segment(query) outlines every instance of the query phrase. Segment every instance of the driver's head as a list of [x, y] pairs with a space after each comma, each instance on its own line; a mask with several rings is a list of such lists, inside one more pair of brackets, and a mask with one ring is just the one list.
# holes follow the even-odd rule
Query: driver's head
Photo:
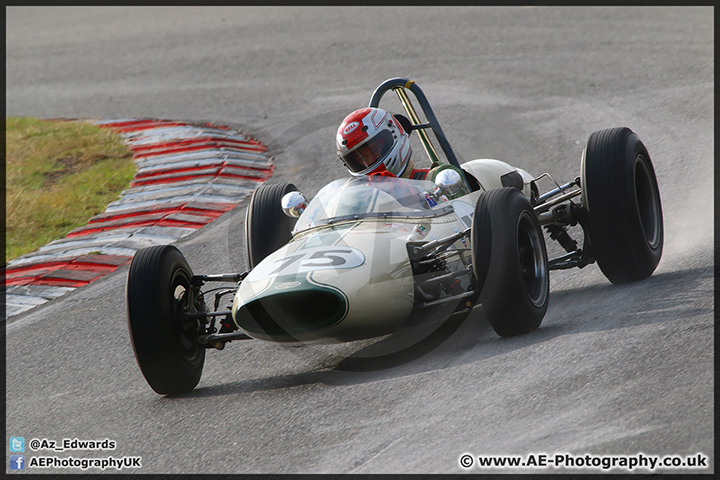
[[344, 119], [337, 131], [336, 140], [338, 154], [352, 175], [368, 175], [385, 170], [398, 177], [408, 177], [412, 170], [412, 165], [410, 160], [411, 150], [409, 135], [394, 116], [382, 109], [368, 107], [353, 112]]

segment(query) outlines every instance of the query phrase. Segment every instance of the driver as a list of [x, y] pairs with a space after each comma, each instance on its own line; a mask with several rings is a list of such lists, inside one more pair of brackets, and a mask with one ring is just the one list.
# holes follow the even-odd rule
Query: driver
[[385, 177], [411, 178], [411, 174], [415, 171], [411, 157], [412, 152], [409, 135], [411, 127], [409, 120], [401, 115], [393, 115], [383, 109], [368, 107], [353, 112], [346, 117], [338, 129], [336, 139], [338, 155], [351, 174], [356, 177], [367, 176], [371, 185], [390, 194], [404, 206], [414, 208], [421, 204], [431, 208], [434, 204], [420, 187], [402, 182], [385, 182]]
[[412, 153], [410, 144], [409, 133], [397, 117], [382, 109], [367, 107], [353, 112], [344, 119], [337, 131], [336, 140], [338, 155], [353, 176], [373, 175], [377, 174], [408, 178], [413, 170], [413, 164], [410, 158]]

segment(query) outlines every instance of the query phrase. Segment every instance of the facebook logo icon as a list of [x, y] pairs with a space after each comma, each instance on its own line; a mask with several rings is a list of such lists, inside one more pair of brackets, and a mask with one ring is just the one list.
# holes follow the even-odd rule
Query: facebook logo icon
[[24, 452], [25, 447], [24, 449], [25, 442], [24, 437], [10, 437], [10, 451], [15, 452]]
[[23, 470], [24, 468], [24, 456], [22, 455], [11, 455], [10, 458], [10, 469], [13, 470]]

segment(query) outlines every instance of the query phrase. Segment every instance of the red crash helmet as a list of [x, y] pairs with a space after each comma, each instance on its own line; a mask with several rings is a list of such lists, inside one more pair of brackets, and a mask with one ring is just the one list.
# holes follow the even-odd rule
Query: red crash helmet
[[412, 167], [410, 163], [411, 149], [409, 136], [394, 116], [382, 109], [369, 107], [354, 111], [346, 117], [338, 129], [336, 137], [338, 155], [349, 170], [351, 174], [356, 176], [369, 175], [382, 170], [386, 170], [395, 176], [399, 177], [411, 171]]

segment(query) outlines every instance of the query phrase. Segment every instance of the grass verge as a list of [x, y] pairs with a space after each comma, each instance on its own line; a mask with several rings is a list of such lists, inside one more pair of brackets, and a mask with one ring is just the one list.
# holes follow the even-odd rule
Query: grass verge
[[25, 117], [6, 117], [6, 250], [5, 263], [18, 256], [31, 252], [53, 240], [61, 238], [75, 228], [85, 225], [92, 216], [104, 211], [107, 205], [118, 198], [119, 193], [129, 185], [135, 173], [135, 166], [131, 159], [132, 153], [120, 135], [107, 128], [102, 128], [85, 121], [51, 121]]

